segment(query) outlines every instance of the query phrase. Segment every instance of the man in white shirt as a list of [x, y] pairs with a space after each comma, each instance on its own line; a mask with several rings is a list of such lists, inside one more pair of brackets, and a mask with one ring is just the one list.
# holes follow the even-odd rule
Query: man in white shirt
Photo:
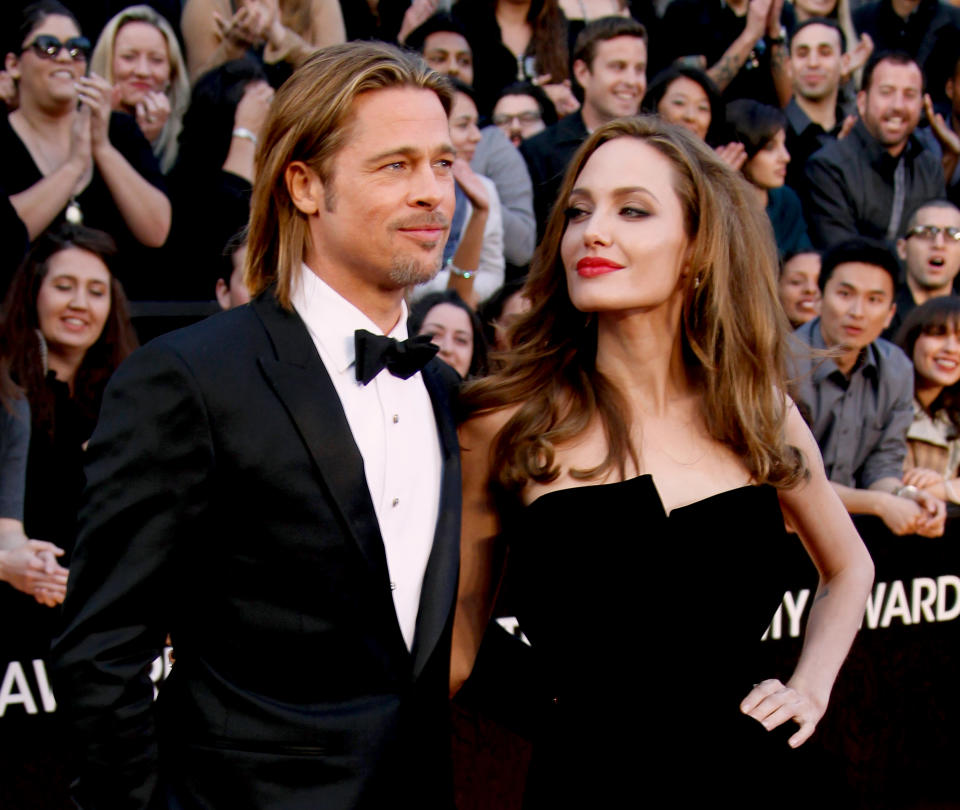
[[[89, 452], [88, 486], [65, 611], [66, 628], [54, 645], [57, 696], [76, 729], [82, 769], [75, 798], [82, 808], [263, 808], [452, 807], [446, 711], [451, 622], [456, 589], [460, 503], [458, 447], [450, 410], [454, 382], [425, 340], [406, 341], [404, 289], [437, 273], [454, 204], [448, 86], [420, 61], [383, 44], [355, 43], [322, 50], [277, 91], [258, 151], [245, 277], [254, 302], [154, 342], [130, 358], [111, 383]], [[145, 670], [170, 632], [177, 661], [154, 706]]]

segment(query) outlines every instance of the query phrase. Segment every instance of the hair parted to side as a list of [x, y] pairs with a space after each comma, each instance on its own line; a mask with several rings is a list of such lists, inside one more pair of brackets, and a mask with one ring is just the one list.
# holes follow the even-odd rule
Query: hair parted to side
[[542, 242], [534, 258], [525, 291], [533, 306], [513, 328], [513, 346], [501, 371], [469, 385], [464, 393], [465, 414], [489, 411], [522, 402], [498, 436], [492, 450], [492, 487], [500, 496], [517, 497], [528, 481], [549, 482], [561, 473], [555, 462], [555, 447], [578, 437], [596, 418], [603, 425], [608, 447], [607, 457], [594, 469], [569, 471], [575, 478], [598, 478], [616, 466], [623, 477], [628, 457], [640, 468], [630, 434], [624, 394], [596, 368], [597, 324], [594, 314], [580, 312], [571, 304], [559, 248], [566, 225], [565, 208], [576, 179], [593, 153], [606, 142], [621, 137], [635, 138], [658, 150], [673, 164], [676, 192], [684, 212], [687, 235], [691, 242], [691, 273], [685, 293], [681, 326], [684, 361], [694, 385], [702, 392], [702, 416], [711, 435], [740, 455], [755, 482], [789, 488], [807, 475], [800, 451], [785, 442], [785, 348], [790, 329], [776, 295], [777, 255], [772, 230], [764, 211], [750, 196], [745, 182], [692, 134], [650, 115], [613, 121], [597, 129], [581, 147], [568, 168]]
[[418, 56], [383, 43], [353, 42], [321, 49], [303, 64], [276, 93], [257, 148], [244, 281], [254, 296], [276, 281], [276, 297], [283, 307], [290, 308], [291, 286], [305, 255], [310, 236], [307, 217], [295, 207], [288, 194], [283, 173], [292, 161], [302, 161], [315, 171], [325, 186], [333, 179], [333, 158], [349, 138], [352, 103], [361, 94], [381, 89], [404, 87], [433, 91], [449, 115], [453, 94], [447, 79], [429, 68]]

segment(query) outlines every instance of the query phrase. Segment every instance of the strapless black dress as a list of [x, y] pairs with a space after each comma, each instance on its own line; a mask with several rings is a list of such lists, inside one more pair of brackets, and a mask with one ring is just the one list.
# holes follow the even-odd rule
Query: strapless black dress
[[768, 486], [743, 486], [679, 508], [667, 515], [651, 476], [645, 475], [627, 481], [552, 491], [520, 510], [508, 531], [512, 585], [518, 619], [536, 654], [543, 691], [526, 800], [530, 807], [699, 807], [730, 799], [738, 806], [784, 807], [783, 789], [796, 793], [800, 786], [783, 783], [802, 757], [784, 742], [798, 728], [791, 722], [773, 734], [739, 711], [740, 702], [758, 681], [790, 674], [765, 671], [761, 637], [782, 599], [787, 582], [785, 562], [796, 556], [797, 537], [787, 534], [775, 489]]

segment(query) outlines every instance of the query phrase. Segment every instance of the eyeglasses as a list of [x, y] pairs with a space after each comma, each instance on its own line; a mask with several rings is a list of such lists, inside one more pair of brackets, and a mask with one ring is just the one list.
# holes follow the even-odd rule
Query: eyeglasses
[[40, 58], [52, 60], [58, 57], [62, 49], [66, 49], [69, 56], [74, 62], [87, 61], [91, 48], [91, 43], [85, 36], [74, 37], [62, 42], [53, 35], [38, 35], [33, 41], [24, 47], [22, 53], [31, 50]]
[[912, 228], [906, 233], [905, 238], [908, 239], [915, 236], [926, 241], [934, 241], [939, 234], [943, 233], [945, 239], [950, 239], [956, 242], [960, 242], [960, 228], [954, 227], [944, 227], [933, 225], [917, 225]]
[[541, 121], [541, 115], [539, 111], [525, 111], [517, 114], [494, 114], [492, 117], [493, 124], [497, 126], [501, 126], [509, 124], [515, 121], [519, 124], [532, 124]]

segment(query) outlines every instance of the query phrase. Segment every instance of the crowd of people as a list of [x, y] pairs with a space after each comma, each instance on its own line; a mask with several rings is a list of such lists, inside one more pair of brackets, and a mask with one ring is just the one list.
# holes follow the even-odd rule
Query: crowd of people
[[[960, 305], [955, 286], [960, 265], [960, 9], [943, 0], [490, 0], [159, 0], [139, 5], [43, 0], [6, 4], [3, 48], [0, 192], [2, 319], [0, 326], [0, 399], [3, 409], [0, 485], [0, 575], [11, 610], [46, 610], [64, 600], [83, 476], [83, 455], [110, 375], [135, 348], [167, 328], [147, 316], [156, 302], [211, 303], [206, 313], [249, 302], [246, 234], [263, 130], [276, 92], [319, 48], [352, 40], [379, 39], [417, 53], [453, 88], [448, 118], [456, 199], [439, 275], [407, 290], [410, 335], [427, 334], [479, 403], [489, 394], [482, 381], [493, 371], [518, 375], [529, 361], [548, 384], [550, 362], [511, 355], [517, 321], [526, 341], [557, 327], [546, 280], [527, 275], [539, 247], [586, 215], [565, 174], [583, 144], [602, 128], [640, 116], [636, 137], [655, 137], [659, 126], [680, 127], [743, 180], [728, 227], [740, 228], [761, 210], [759, 237], [777, 246], [779, 318], [796, 330], [783, 350], [794, 401], [819, 446], [827, 479], [849, 514], [875, 514], [894, 535], [942, 536], [950, 505], [960, 505]], [[621, 150], [622, 167], [651, 156]], [[603, 464], [625, 464], [624, 445]], [[746, 312], [759, 304], [745, 298], [730, 303]], [[760, 294], [733, 278], [729, 290]], [[600, 407], [611, 431], [621, 424]]]

